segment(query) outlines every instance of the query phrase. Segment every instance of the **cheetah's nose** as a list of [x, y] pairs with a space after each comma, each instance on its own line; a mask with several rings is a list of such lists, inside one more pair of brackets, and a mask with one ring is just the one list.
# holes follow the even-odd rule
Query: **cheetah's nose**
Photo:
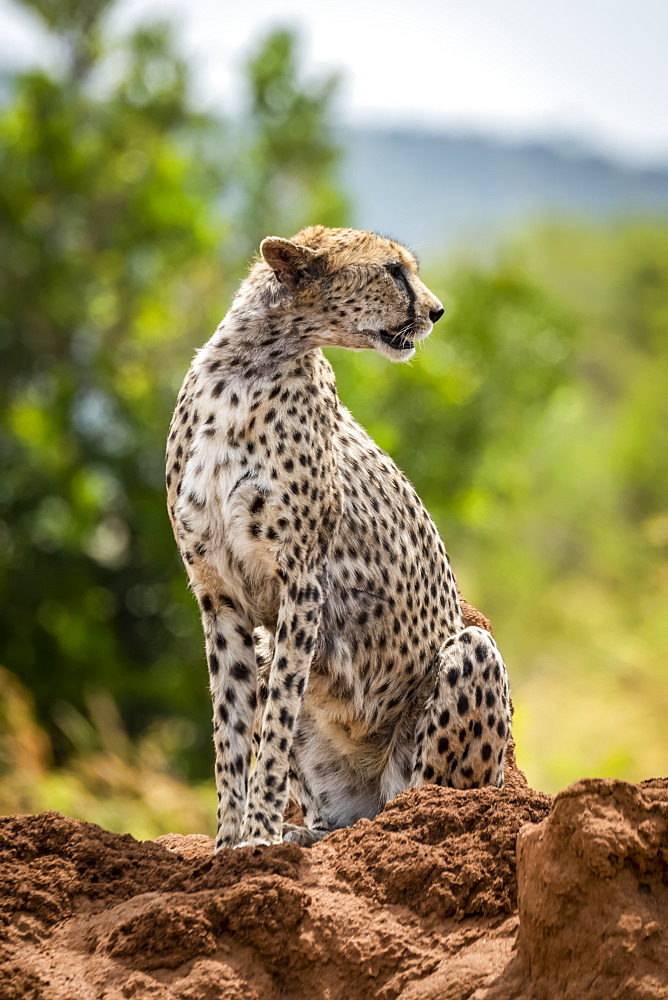
[[438, 308], [430, 310], [429, 315], [431, 322], [435, 323], [443, 316], [444, 312], [444, 308], [440, 305]]

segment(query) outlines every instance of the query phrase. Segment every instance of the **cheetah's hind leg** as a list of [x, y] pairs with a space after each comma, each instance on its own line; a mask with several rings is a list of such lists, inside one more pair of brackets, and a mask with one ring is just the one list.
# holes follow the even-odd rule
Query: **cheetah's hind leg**
[[311, 828], [289, 824], [283, 824], [283, 841], [295, 843], [305, 847], [311, 846], [332, 831], [327, 828]]
[[491, 635], [482, 628], [472, 626], [452, 636], [444, 642], [438, 652], [434, 691], [427, 704], [425, 714], [416, 734], [416, 748], [411, 786], [433, 783], [463, 789], [490, 785], [502, 787], [504, 778], [504, 760], [510, 732], [511, 716], [508, 681], [505, 665]]
[[[290, 786], [292, 795], [301, 809], [304, 817], [305, 825], [301, 826], [283, 823], [282, 841], [296, 843], [304, 847], [310, 847], [332, 831], [333, 827], [326, 816], [318, 795], [310, 787], [306, 780], [298, 759], [298, 751], [301, 733], [299, 733], [296, 742], [293, 746], [290, 762]], [[302, 722], [302, 731], [305, 726]]]

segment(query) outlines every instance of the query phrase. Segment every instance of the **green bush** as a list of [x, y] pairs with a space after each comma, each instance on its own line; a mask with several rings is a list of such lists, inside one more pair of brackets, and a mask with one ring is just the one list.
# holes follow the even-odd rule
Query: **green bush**
[[[0, 457], [0, 661], [21, 683], [6, 674], [1, 697], [6, 809], [54, 805], [149, 834], [170, 825], [186, 780], [206, 781], [211, 767], [209, 705], [199, 622], [166, 517], [163, 484], [164, 442], [175, 394], [195, 348], [212, 333], [262, 235], [288, 234], [307, 222], [354, 223], [336, 183], [337, 154], [328, 125], [334, 80], [302, 80], [294, 38], [280, 31], [267, 38], [245, 67], [247, 101], [242, 123], [200, 113], [190, 98], [189, 72], [166, 25], [139, 29], [127, 38], [112, 37], [104, 23], [109, 4], [50, 4], [33, 2], [59, 43], [58, 69], [17, 74], [0, 115]], [[465, 596], [491, 617], [512, 678], [520, 761], [536, 786], [555, 789], [586, 773], [639, 779], [661, 771], [668, 756], [665, 610], [668, 585], [668, 226], [637, 221], [599, 229], [564, 223], [537, 227], [484, 266], [466, 259], [426, 263], [423, 276], [449, 309], [411, 366], [391, 366], [378, 355], [331, 351], [343, 400], [414, 482], [445, 538]], [[147, 798], [153, 773], [171, 776], [159, 785], [174, 802], [159, 808]], [[92, 774], [114, 772], [96, 800]], [[22, 753], [42, 762], [22, 770]], [[27, 709], [26, 687], [34, 698], [36, 718]], [[158, 764], [152, 755], [161, 739], [166, 747]]]

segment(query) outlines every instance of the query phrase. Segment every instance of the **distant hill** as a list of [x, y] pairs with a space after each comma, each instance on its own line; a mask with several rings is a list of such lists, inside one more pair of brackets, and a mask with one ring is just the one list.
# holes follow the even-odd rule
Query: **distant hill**
[[447, 251], [463, 243], [481, 247], [492, 238], [517, 229], [536, 218], [556, 217], [604, 220], [626, 216], [662, 216], [668, 221], [668, 168], [648, 169], [634, 168], [566, 144], [507, 144], [491, 138], [401, 130], [345, 129], [339, 134], [345, 151], [343, 180], [352, 198], [354, 225], [389, 234], [423, 252]]

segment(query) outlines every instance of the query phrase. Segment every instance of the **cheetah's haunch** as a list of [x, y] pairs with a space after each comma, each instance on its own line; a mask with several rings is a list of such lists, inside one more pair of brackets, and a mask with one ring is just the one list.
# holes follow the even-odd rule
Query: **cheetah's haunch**
[[[202, 613], [213, 705], [218, 813], [217, 847], [296, 840], [308, 845], [332, 830], [375, 815], [400, 789], [428, 782], [466, 788], [501, 784], [511, 719], [506, 669], [490, 633], [480, 627], [465, 628], [459, 596], [442, 540], [411, 484], [357, 423], [337, 397], [333, 372], [320, 347], [372, 348], [393, 360], [406, 360], [442, 314], [442, 306], [419, 278], [415, 259], [405, 247], [369, 232], [311, 227], [289, 240], [270, 237], [213, 338], [199, 351], [185, 379], [171, 425], [167, 451], [167, 484], [171, 523]], [[289, 793], [301, 804], [307, 827], [283, 828], [283, 816]], [[248, 778], [254, 733], [257, 763]]]

